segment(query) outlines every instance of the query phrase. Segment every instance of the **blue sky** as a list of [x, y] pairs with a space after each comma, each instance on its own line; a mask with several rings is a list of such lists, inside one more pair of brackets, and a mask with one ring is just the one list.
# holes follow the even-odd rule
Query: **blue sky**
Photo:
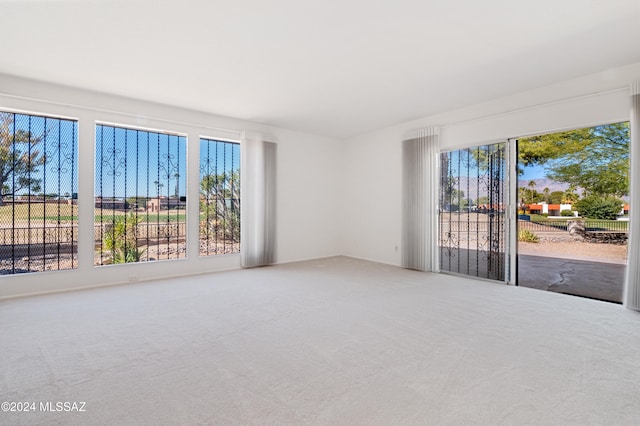
[[[76, 121], [29, 115], [1, 112], [2, 119], [9, 118], [13, 119], [10, 130], [16, 132], [21, 131], [30, 132], [33, 139], [40, 139], [37, 143], [32, 144], [30, 148], [32, 153], [38, 152], [38, 155], [44, 155], [46, 162], [31, 173], [31, 178], [40, 180], [40, 189], [31, 193], [40, 193], [40, 192], [63, 195], [77, 192], [77, 184], [78, 146], [77, 141], [78, 127]], [[26, 144], [18, 144], [14, 147], [19, 153], [28, 152], [29, 148]], [[26, 195], [30, 191], [25, 188], [17, 193]]]
[[532, 166], [528, 166], [523, 168], [523, 174], [518, 177], [519, 180], [526, 180], [528, 181], [536, 179], [541, 179], [545, 178], [545, 170], [543, 166], [537, 165]]
[[[186, 154], [188, 142], [184, 136], [101, 125], [96, 125], [94, 190], [97, 196], [126, 198], [134, 196], [155, 197], [159, 194], [166, 196], [186, 196], [187, 168]], [[40, 181], [40, 188], [32, 192], [63, 195], [77, 193], [78, 182], [78, 126], [77, 121], [29, 115], [0, 112], [0, 120], [9, 124], [9, 132], [27, 131], [40, 140], [30, 147], [24, 143], [15, 145], [18, 152], [37, 152], [46, 158], [46, 163], [36, 168], [31, 174], [32, 178]], [[193, 146], [200, 151], [200, 166], [188, 171], [202, 178], [203, 174], [229, 172], [240, 169], [240, 144], [204, 139], [200, 139], [199, 144]], [[29, 194], [29, 189], [22, 189], [19, 194]]]
[[[98, 125], [96, 127], [95, 192], [96, 196], [124, 198], [136, 196], [145, 197], [168, 196], [186, 196], [187, 170], [187, 139], [183, 136]], [[199, 175], [199, 180], [206, 174], [214, 174], [229, 173], [234, 170], [239, 170], [240, 162], [239, 144], [203, 139], [199, 140], [200, 159], [199, 170], [188, 170], [189, 173]]]
[[[217, 174], [239, 170], [240, 164], [240, 146], [238, 143], [224, 142], [202, 138], [200, 141], [200, 179], [207, 174]], [[210, 160], [207, 162], [207, 157]]]
[[95, 191], [96, 196], [125, 198], [135, 196], [151, 197], [175, 195], [177, 185], [178, 195], [185, 196], [186, 170], [186, 138], [182, 136], [113, 127], [104, 125], [96, 125]]

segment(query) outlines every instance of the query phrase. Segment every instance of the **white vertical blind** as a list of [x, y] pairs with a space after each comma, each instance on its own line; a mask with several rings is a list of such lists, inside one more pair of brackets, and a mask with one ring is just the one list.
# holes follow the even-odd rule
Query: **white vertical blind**
[[276, 164], [277, 144], [267, 141], [265, 136], [259, 133], [243, 132], [241, 138], [241, 267], [248, 268], [268, 265], [275, 262], [276, 238]]
[[507, 180], [506, 191], [506, 212], [507, 216], [506, 227], [507, 242], [505, 254], [507, 258], [506, 266], [507, 270], [505, 276], [507, 284], [516, 285], [517, 277], [517, 217], [517, 191], [518, 193], [517, 143], [517, 139], [508, 139], [506, 145], [506, 176]]
[[438, 186], [437, 173], [439, 149], [439, 130], [435, 127], [431, 127], [420, 130], [417, 138], [408, 139], [403, 141], [403, 170], [402, 245], [402, 267], [423, 271], [437, 271], [437, 216], [437, 198]]
[[631, 84], [630, 142], [630, 196], [631, 202], [629, 216], [629, 222], [630, 228], [628, 246], [628, 263], [626, 271], [624, 305], [629, 308], [640, 311], [640, 80]]

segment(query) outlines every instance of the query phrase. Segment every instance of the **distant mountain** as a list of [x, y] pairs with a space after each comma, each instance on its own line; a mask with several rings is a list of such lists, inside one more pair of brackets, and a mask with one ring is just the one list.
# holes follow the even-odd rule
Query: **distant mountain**
[[[555, 181], [547, 178], [532, 179], [535, 183], [534, 190], [542, 194], [545, 188], [549, 188], [550, 192], [559, 191], [564, 191], [569, 188], [569, 184]], [[518, 186], [521, 187], [529, 188], [529, 182], [532, 180], [519, 179], [518, 182]]]
[[[477, 199], [479, 195], [487, 196], [488, 190], [487, 185], [488, 183], [486, 178], [479, 178], [461, 176], [457, 178], [457, 183], [454, 189], [458, 189], [464, 192], [466, 198]], [[559, 191], [565, 191], [569, 186], [568, 184], [555, 181], [545, 178], [532, 179], [536, 184], [534, 189], [540, 193], [543, 193], [544, 188], [549, 188], [550, 192]], [[528, 188], [530, 180], [520, 179], [518, 182], [518, 186]]]
[[[480, 178], [460, 176], [457, 179], [456, 189], [463, 191], [466, 199], [476, 200], [479, 194], [482, 196], [486, 196], [488, 192], [487, 184], [488, 184], [487, 178]], [[543, 193], [545, 188], [549, 188], [549, 192], [561, 191], [565, 191], [569, 188], [569, 184], [555, 181], [547, 178], [538, 178], [533, 180], [536, 183], [534, 189], [539, 193]], [[519, 179], [518, 184], [519, 187], [529, 188], [529, 182], [532, 180]], [[627, 203], [630, 197], [620, 197]], [[582, 190], [578, 189], [576, 194], [580, 195], [582, 194]]]

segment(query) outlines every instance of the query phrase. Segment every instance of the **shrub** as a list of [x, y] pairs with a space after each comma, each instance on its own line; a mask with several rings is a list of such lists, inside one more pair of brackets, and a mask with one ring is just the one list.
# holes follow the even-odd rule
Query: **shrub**
[[578, 210], [581, 216], [585, 218], [605, 220], [615, 220], [622, 210], [623, 201], [613, 196], [590, 195], [579, 200], [575, 205], [576, 210]]
[[574, 216], [574, 212], [572, 210], [568, 209], [565, 209], [560, 212], [560, 214], [561, 216], [566, 217], [572, 217]]
[[518, 241], [525, 242], [538, 243], [539, 241], [539, 237], [534, 233], [529, 230], [525, 229], [518, 231]]
[[115, 218], [113, 225], [104, 236], [104, 247], [111, 252], [113, 263], [122, 263], [139, 262], [144, 252], [137, 248], [137, 237], [136, 239], [137, 230], [140, 220], [135, 217], [131, 212], [129, 214]]

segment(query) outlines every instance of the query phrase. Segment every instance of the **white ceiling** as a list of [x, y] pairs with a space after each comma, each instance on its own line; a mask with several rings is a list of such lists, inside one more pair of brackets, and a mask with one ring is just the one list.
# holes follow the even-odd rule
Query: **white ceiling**
[[0, 0], [0, 72], [153, 101], [340, 138], [619, 66], [640, 62], [640, 0], [421, 0], [320, 0], [208, 0]]

